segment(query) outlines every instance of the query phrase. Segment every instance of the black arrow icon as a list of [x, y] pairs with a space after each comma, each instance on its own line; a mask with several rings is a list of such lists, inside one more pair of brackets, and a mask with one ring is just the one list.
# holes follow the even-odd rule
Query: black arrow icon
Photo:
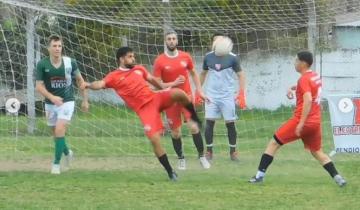
[[14, 101], [11, 105], [11, 106], [14, 110], [16, 108], [15, 104], [17, 103], [15, 102]]

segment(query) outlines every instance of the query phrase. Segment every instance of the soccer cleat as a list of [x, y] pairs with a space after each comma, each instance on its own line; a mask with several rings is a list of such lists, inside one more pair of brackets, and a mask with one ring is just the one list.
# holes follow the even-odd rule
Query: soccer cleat
[[70, 163], [71, 163], [74, 157], [74, 155], [73, 151], [69, 149], [69, 151], [68, 155], [65, 155], [64, 164], [65, 167], [68, 168], [70, 167]]
[[51, 174], [60, 174], [60, 164], [54, 164], [52, 165]]
[[201, 166], [205, 169], [209, 169], [211, 166], [207, 159], [203, 156], [201, 157], [199, 157], [200, 162]]
[[182, 159], [178, 159], [178, 169], [181, 170], [186, 170], [186, 162], [185, 158], [180, 158]]
[[249, 183], [262, 183], [264, 178], [262, 177], [256, 178], [256, 176], [253, 176], [249, 181]]
[[338, 174], [339, 175], [334, 176], [334, 179], [335, 181], [340, 187], [344, 187], [346, 185], [346, 181], [342, 176]]
[[178, 178], [178, 176], [175, 171], [174, 172], [173, 170], [171, 174], [168, 174], [170, 181], [172, 181], [176, 182]]
[[209, 151], [207, 151], [205, 155], [206, 159], [209, 161], [213, 159], [213, 152]]
[[230, 155], [231, 162], [232, 161], [238, 162], [239, 161], [238, 154], [237, 152], [232, 152]]

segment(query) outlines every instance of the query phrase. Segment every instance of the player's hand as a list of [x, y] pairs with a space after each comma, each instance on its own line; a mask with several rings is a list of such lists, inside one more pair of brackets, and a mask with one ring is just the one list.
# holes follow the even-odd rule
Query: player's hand
[[62, 98], [58, 96], [52, 96], [50, 99], [51, 102], [57, 106], [61, 106], [63, 103], [63, 98]]
[[90, 86], [90, 83], [86, 82], [82, 82], [79, 87], [81, 90], [84, 90]]
[[202, 106], [204, 103], [204, 101], [208, 102], [210, 101], [208, 97], [201, 91], [196, 91], [195, 93], [194, 102], [195, 106]]
[[176, 79], [173, 84], [173, 87], [175, 87], [179, 85], [184, 83], [185, 81], [185, 77], [183, 75], [179, 75]]
[[88, 112], [89, 110], [89, 102], [87, 100], [83, 100], [81, 104], [81, 111], [84, 112]]
[[290, 89], [292, 88], [288, 89], [287, 94], [288, 95], [286, 95], [288, 99], [294, 99], [294, 94], [292, 89]]
[[300, 137], [301, 133], [303, 129], [304, 125], [303, 123], [299, 123], [296, 127], [295, 131], [295, 135], [299, 137]]
[[239, 106], [239, 108], [243, 110], [246, 109], [246, 99], [245, 92], [244, 90], [240, 90], [235, 100], [237, 105]]

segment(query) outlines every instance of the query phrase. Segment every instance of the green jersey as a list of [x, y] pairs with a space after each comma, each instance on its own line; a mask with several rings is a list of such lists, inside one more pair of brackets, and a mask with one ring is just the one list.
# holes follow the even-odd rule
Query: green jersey
[[[56, 68], [52, 65], [49, 57], [45, 57], [37, 63], [37, 67], [36, 81], [43, 81], [46, 88], [50, 93], [56, 96], [63, 98], [63, 102], [73, 101], [75, 100], [74, 95], [73, 80], [77, 74], [81, 74], [78, 68], [75, 60], [68, 57], [62, 57], [62, 63], [60, 67]], [[46, 98], [44, 103], [51, 104], [53, 103], [50, 100]]]

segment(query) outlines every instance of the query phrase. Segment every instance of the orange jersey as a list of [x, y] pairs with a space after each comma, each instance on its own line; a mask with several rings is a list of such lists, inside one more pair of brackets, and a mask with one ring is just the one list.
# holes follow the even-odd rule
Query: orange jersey
[[320, 76], [315, 72], [311, 71], [308, 71], [300, 77], [297, 84], [296, 93], [296, 106], [295, 110], [294, 115], [295, 118], [300, 119], [301, 117], [303, 106], [303, 96], [306, 92], [310, 92], [312, 96], [312, 100], [311, 109], [308, 116], [306, 120], [306, 122], [313, 123], [320, 123], [321, 121], [321, 106], [320, 108], [321, 87], [322, 85]]
[[137, 65], [131, 69], [118, 69], [111, 72], [107, 74], [104, 79], [106, 88], [113, 88], [116, 92], [125, 102], [128, 106], [136, 112], [138, 112], [141, 107], [153, 99], [155, 94], [150, 88], [146, 81], [148, 74], [147, 70], [143, 66]]
[[153, 73], [155, 77], [158, 77], [162, 79], [162, 81], [166, 83], [175, 81], [178, 76], [183, 75], [185, 78], [185, 82], [177, 87], [183, 90], [189, 95], [191, 95], [191, 87], [190, 85], [188, 72], [194, 70], [194, 65], [191, 57], [188, 53], [178, 50], [178, 55], [175, 57], [170, 57], [164, 53], [158, 56], [155, 61], [154, 64], [154, 69]]

